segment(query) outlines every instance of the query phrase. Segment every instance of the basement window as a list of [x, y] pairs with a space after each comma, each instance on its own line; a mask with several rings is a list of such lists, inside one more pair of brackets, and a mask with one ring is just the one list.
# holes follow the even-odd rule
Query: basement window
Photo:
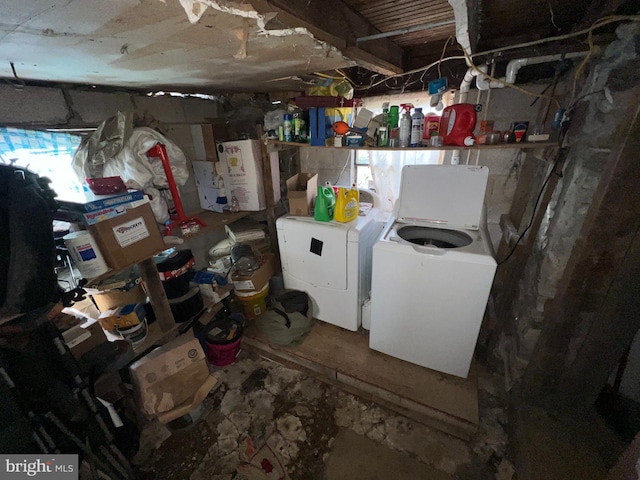
[[[388, 150], [357, 150], [355, 162], [356, 183], [358, 187], [376, 191], [382, 203], [381, 208], [386, 211], [392, 211], [394, 202], [398, 197], [401, 178], [401, 170], [405, 165], [428, 164], [439, 164], [443, 162], [444, 152], [436, 150], [422, 150], [410, 148]], [[409, 103], [416, 107], [421, 107], [426, 117], [429, 113], [442, 114], [430, 106], [431, 96], [424, 92], [414, 92], [405, 94], [363, 98], [363, 106], [378, 115], [383, 112], [383, 104], [398, 105]], [[443, 96], [443, 107], [452, 104], [452, 95], [448, 93]], [[403, 112], [401, 108], [400, 117]]]
[[0, 127], [0, 163], [7, 165], [13, 165], [25, 168], [43, 177], [48, 177], [51, 181], [51, 186], [60, 199], [70, 199], [83, 192], [83, 186], [72, 168], [73, 155], [81, 142], [83, 136], [66, 132], [29, 130], [9, 127]]

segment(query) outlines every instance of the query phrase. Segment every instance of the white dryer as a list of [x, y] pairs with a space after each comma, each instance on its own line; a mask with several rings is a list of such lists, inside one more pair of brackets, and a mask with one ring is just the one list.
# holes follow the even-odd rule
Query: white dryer
[[308, 293], [312, 301], [314, 317], [318, 319], [355, 332], [361, 325], [362, 317], [361, 313], [362, 305], [369, 296], [371, 285], [371, 268], [372, 248], [384, 226], [380, 212], [374, 208], [366, 215], [347, 223], [315, 221], [313, 217], [286, 216], [278, 218], [276, 225], [285, 287], [304, 291]]
[[373, 271], [372, 276], [370, 348], [431, 369], [466, 378], [468, 373], [497, 265], [483, 220], [483, 206], [489, 168], [476, 166], [410, 165], [403, 168], [399, 197], [393, 218], [388, 222], [373, 248]]

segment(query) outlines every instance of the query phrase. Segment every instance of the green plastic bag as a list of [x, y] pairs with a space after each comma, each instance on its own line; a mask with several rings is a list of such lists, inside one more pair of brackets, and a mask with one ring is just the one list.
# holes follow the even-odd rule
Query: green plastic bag
[[266, 312], [260, 316], [256, 323], [257, 328], [271, 343], [281, 346], [295, 346], [300, 345], [310, 330], [313, 322], [311, 303], [308, 296], [305, 292], [294, 290], [285, 290], [273, 298]]

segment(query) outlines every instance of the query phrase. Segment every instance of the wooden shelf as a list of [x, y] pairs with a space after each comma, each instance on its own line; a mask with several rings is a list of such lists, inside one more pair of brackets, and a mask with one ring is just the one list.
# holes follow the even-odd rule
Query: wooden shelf
[[298, 147], [339, 150], [361, 150], [384, 151], [414, 151], [423, 150], [430, 151], [453, 150], [475, 150], [518, 149], [542, 149], [552, 147], [558, 147], [558, 142], [534, 142], [512, 143], [501, 143], [493, 145], [477, 145], [461, 147], [462, 146], [422, 147], [409, 147], [405, 148], [354, 146], [344, 146], [340, 147], [330, 146], [312, 146], [308, 144], [292, 142], [285, 142], [277, 140], [269, 140], [270, 144], [282, 147]]
[[163, 344], [176, 337], [179, 328], [182, 324], [177, 323], [170, 329], [167, 331], [163, 331], [157, 320], [148, 326], [147, 336], [142, 342], [134, 346], [134, 354], [139, 355], [155, 344]]
[[185, 242], [202, 235], [221, 228], [256, 212], [242, 211], [234, 213], [220, 213], [202, 210], [201, 212], [191, 214], [188, 216], [197, 216], [208, 225], [196, 233], [187, 237], [184, 237]]

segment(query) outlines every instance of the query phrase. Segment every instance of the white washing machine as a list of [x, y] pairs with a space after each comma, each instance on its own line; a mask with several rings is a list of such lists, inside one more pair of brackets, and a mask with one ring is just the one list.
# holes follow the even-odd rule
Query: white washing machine
[[369, 296], [371, 285], [371, 270], [372, 248], [384, 226], [380, 212], [374, 208], [366, 215], [347, 223], [333, 222], [319, 222], [310, 217], [285, 216], [278, 218], [276, 225], [285, 287], [307, 292], [312, 300], [314, 318], [355, 332], [362, 324], [362, 305]]
[[484, 223], [483, 206], [489, 168], [474, 166], [412, 165], [403, 167], [400, 192], [394, 215], [373, 247], [373, 272], [372, 277], [370, 347], [385, 354], [435, 370], [465, 378], [468, 373], [497, 265], [492, 253], [492, 247]]

